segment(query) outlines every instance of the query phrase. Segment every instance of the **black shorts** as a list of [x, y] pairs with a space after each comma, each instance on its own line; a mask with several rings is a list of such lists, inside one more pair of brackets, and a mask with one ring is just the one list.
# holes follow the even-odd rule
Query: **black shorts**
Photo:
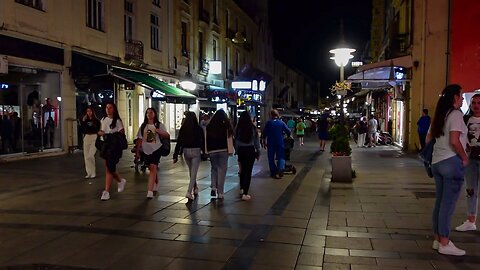
[[297, 137], [304, 137], [304, 134], [297, 134]]
[[158, 166], [160, 159], [161, 155], [160, 154], [160, 149], [155, 150], [153, 153], [149, 155], [145, 154], [144, 163], [145, 165], [149, 165], [151, 164], [156, 165]]

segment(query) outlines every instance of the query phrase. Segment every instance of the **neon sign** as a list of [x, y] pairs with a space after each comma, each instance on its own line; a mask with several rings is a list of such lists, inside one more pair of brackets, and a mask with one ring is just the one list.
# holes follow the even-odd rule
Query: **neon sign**
[[9, 85], [4, 83], [0, 83], [0, 89], [9, 89]]

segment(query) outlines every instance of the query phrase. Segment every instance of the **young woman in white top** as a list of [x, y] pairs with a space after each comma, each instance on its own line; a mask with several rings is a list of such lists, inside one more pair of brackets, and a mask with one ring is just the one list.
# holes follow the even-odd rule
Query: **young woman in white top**
[[[113, 103], [107, 103], [106, 108], [106, 114], [108, 115], [101, 120], [101, 127], [98, 133], [99, 136], [103, 136], [116, 133], [116, 132], [125, 133], [123, 123], [119, 115], [116, 105]], [[106, 169], [105, 189], [102, 193], [101, 200], [105, 201], [110, 199], [110, 195], [109, 191], [111, 186], [112, 180], [115, 179], [118, 185], [118, 192], [123, 192], [125, 187], [126, 181], [125, 179], [120, 177], [120, 176], [116, 171], [116, 165], [118, 162], [118, 160], [113, 160], [105, 159], [104, 162]]]
[[140, 155], [140, 147], [145, 155], [145, 164], [147, 164], [150, 172], [147, 190], [147, 199], [153, 199], [153, 191], [158, 191], [157, 174], [158, 165], [160, 160], [160, 148], [162, 144], [159, 137], [170, 138], [170, 134], [166, 132], [166, 130], [163, 124], [159, 122], [156, 110], [153, 108], [148, 108], [145, 114], [144, 121], [137, 133], [137, 140], [136, 142], [137, 146], [136, 160]]
[[439, 253], [448, 255], [461, 256], [465, 255], [465, 251], [456, 247], [449, 239], [450, 227], [453, 214], [464, 180], [464, 168], [469, 162], [467, 155], [465, 151], [467, 138], [467, 128], [463, 120], [463, 113], [459, 109], [462, 105], [463, 99], [461, 87], [458, 85], [448, 85], [442, 92], [437, 104], [434, 118], [427, 137], [427, 143], [434, 138], [436, 139], [433, 150], [432, 161], [432, 171], [434, 176], [436, 189], [435, 191], [436, 199], [432, 216], [433, 226], [434, 240], [432, 248], [438, 250]]

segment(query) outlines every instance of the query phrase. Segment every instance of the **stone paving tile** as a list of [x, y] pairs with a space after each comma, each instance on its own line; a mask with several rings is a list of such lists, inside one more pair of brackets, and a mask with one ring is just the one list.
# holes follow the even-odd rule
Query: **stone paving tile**
[[325, 247], [326, 239], [326, 237], [324, 236], [315, 235], [311, 234], [306, 234], [304, 240], [302, 244], [304, 246], [323, 247]]
[[328, 225], [327, 230], [336, 231], [342, 231], [347, 233], [352, 232], [368, 232], [368, 229], [370, 228], [364, 227], [355, 227], [333, 226], [329, 226]]
[[416, 241], [410, 240], [403, 240], [383, 239], [371, 239], [371, 242], [374, 250], [389, 251], [410, 252], [421, 252], [424, 250], [418, 246]]
[[16, 238], [12, 238], [8, 240], [1, 242], [0, 247], [0, 253], [3, 257], [12, 258], [23, 254], [27, 252], [33, 248], [38, 247], [44, 244], [57, 239], [69, 233], [65, 231], [54, 231], [32, 230], [24, 230], [24, 234], [20, 235]]
[[95, 228], [112, 229], [122, 229], [130, 226], [138, 222], [139, 221], [135, 219], [121, 218], [111, 217], [107, 217], [94, 221], [90, 224], [89, 225]]
[[182, 252], [188, 248], [189, 244], [184, 242], [177, 241], [161, 240], [152, 240], [148, 239], [141, 244], [134, 250], [132, 250], [132, 254], [140, 254], [156, 256], [170, 257], [174, 258], [179, 256]]
[[334, 255], [330, 255], [326, 254], [324, 258], [324, 262], [333, 263], [343, 263], [354, 264], [352, 263], [363, 265], [376, 265], [377, 263], [375, 259], [375, 258], [362, 257], [344, 256]]
[[304, 229], [307, 228], [307, 224], [310, 225], [310, 223], [308, 219], [294, 218], [290, 218], [281, 216], [276, 218], [272, 225], [277, 226], [287, 227], [300, 228]]
[[293, 228], [285, 227], [274, 227], [270, 232], [265, 241], [271, 242], [275, 242], [293, 244], [302, 244], [306, 229]]
[[350, 269], [353, 270], [405, 270], [405, 267], [384, 266], [380, 266], [360, 265], [352, 264]]
[[218, 269], [218, 270], [222, 269], [224, 263], [219, 262], [207, 261], [196, 260], [180, 258], [176, 258], [176, 259], [163, 269], [168, 270], [188, 269], [203, 270], [214, 270]]
[[180, 234], [189, 235], [200, 236], [204, 235], [209, 231], [210, 227], [204, 226], [195, 225], [181, 224], [176, 224], [163, 231], [163, 233], [172, 234]]
[[213, 261], [226, 262], [231, 256], [235, 252], [236, 247], [227, 246], [223, 245], [203, 244], [191, 244], [178, 256], [183, 258], [203, 260]]
[[160, 222], [144, 221], [140, 221], [125, 229], [128, 230], [134, 231], [151, 232], [161, 232], [166, 230], [170, 228], [176, 224], [165, 222]]
[[349, 256], [349, 251], [348, 249], [332, 248], [325, 248], [325, 252], [324, 250], [325, 255], [330, 255], [345, 256]]
[[347, 226], [347, 219], [345, 218], [329, 218], [328, 221], [328, 226], [335, 226], [342, 227]]
[[341, 237], [327, 236], [326, 241], [326, 247], [331, 248], [336, 248], [355, 249], [372, 250], [371, 239], [365, 238], [355, 238]]
[[431, 270], [435, 269], [432, 265], [429, 260], [420, 260], [400, 259], [378, 258], [376, 258], [378, 266], [392, 266], [405, 267], [409, 267], [413, 269]]
[[310, 229], [315, 229], [319, 230], [323, 229], [324, 230], [327, 226], [328, 222], [328, 218], [312, 218], [308, 221], [308, 224], [307, 228]]
[[247, 269], [252, 270], [286, 270], [290, 270], [293, 268], [289, 267], [282, 267], [274, 265], [263, 265], [253, 264]]
[[322, 267], [316, 266], [305, 265], [301, 265], [297, 264], [297, 267], [296, 265], [295, 270], [322, 270]]
[[375, 227], [384, 228], [386, 227], [385, 223], [383, 219], [374, 218], [370, 219], [360, 218], [351, 218], [347, 217], [347, 222], [348, 226], [359, 227]]
[[[322, 255], [325, 254], [325, 248], [323, 247], [306, 246], [302, 246], [300, 250], [300, 252], [305, 253], [310, 253]], [[348, 250], [347, 253], [348, 255]]]
[[294, 251], [278, 250], [269, 250], [261, 248], [254, 257], [253, 264], [274, 266], [287, 267], [294, 268], [298, 256], [298, 252]]
[[112, 270], [120, 270], [143, 269], [147, 270], [151, 269], [152, 270], [163, 269], [172, 262], [174, 258], [161, 257], [157, 256], [147, 255], [134, 255], [128, 254], [105, 269]]
[[331, 263], [330, 263], [324, 263], [322, 270], [350, 270], [350, 264]]
[[391, 258], [400, 258], [400, 257], [399, 253], [395, 252], [386, 251], [370, 250], [359, 250], [351, 249], [348, 253], [352, 256], [368, 257]]
[[318, 266], [319, 267], [323, 265], [323, 255], [311, 253], [300, 253], [299, 258], [298, 256], [297, 264], [304, 265], [314, 266]]
[[378, 239], [391, 239], [391, 236], [388, 234], [376, 233], [358, 232], [348, 232], [348, 237], [355, 237], [364, 238], [368, 238], [373, 239], [371, 238]]
[[242, 240], [246, 238], [252, 230], [242, 229], [237, 229], [212, 227], [205, 235], [207, 237], [221, 238], [232, 239], [237, 239]]
[[330, 211], [334, 211], [357, 212], [362, 212], [362, 206], [359, 204], [350, 204], [339, 203], [335, 204], [331, 204], [330, 207]]
[[347, 237], [347, 232], [343, 231], [329, 230], [307, 230], [307, 233], [316, 235], [329, 236], [346, 237]]

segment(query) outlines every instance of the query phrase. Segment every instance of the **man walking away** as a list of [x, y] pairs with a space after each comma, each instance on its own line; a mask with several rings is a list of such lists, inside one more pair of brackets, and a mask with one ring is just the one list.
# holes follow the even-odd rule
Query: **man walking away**
[[417, 123], [418, 129], [417, 129], [420, 141], [421, 147], [422, 150], [425, 146], [425, 141], [428, 130], [430, 126], [431, 119], [429, 115], [428, 114], [428, 109], [423, 109], [423, 113], [421, 117], [419, 119]]
[[[287, 136], [291, 136], [291, 131], [283, 121], [279, 118], [279, 114], [277, 110], [271, 110], [271, 119], [265, 125], [264, 129], [262, 133], [262, 141], [263, 147], [268, 149], [268, 156], [270, 172], [271, 177], [278, 179], [283, 177], [283, 173], [285, 169], [285, 156], [283, 136], [284, 132]], [[275, 164], [275, 159], [277, 159], [279, 163]]]

